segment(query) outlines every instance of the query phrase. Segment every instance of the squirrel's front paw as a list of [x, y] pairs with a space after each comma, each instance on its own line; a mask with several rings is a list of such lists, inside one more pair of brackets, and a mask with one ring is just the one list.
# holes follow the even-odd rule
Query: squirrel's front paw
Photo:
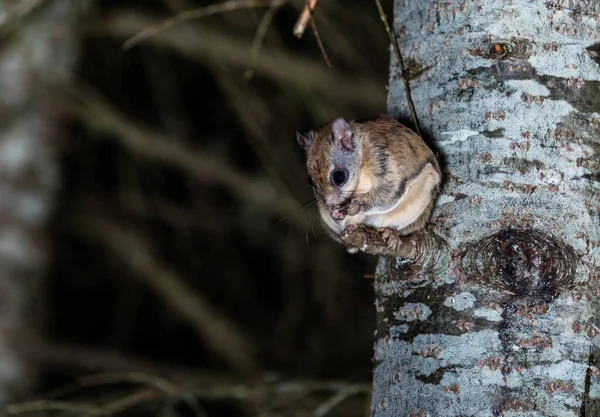
[[349, 252], [353, 254], [357, 250], [350, 251], [349, 249], [357, 249], [373, 255], [390, 255], [394, 256], [402, 245], [403, 238], [400, 235], [397, 230], [389, 228], [383, 228], [375, 229], [358, 224], [354, 224], [346, 227], [340, 235], [340, 238]]
[[396, 250], [401, 243], [401, 238], [397, 230], [389, 228], [381, 228], [377, 230], [380, 234], [382, 239], [385, 243], [388, 249], [392, 250]]
[[362, 249], [366, 243], [367, 239], [366, 241], [364, 234], [364, 226], [354, 224], [346, 227], [340, 234], [340, 238], [346, 247], [349, 253], [356, 253], [357, 249]]
[[350, 225], [345, 228], [340, 235], [340, 238], [350, 253], [355, 253], [357, 249], [367, 253], [377, 254], [380, 252], [376, 249], [381, 246], [382, 246], [383, 242], [381, 237], [377, 230], [360, 225]]
[[350, 201], [346, 208], [346, 214], [350, 216], [353, 216], [359, 213], [362, 207], [361, 203], [355, 199], [355, 200]]

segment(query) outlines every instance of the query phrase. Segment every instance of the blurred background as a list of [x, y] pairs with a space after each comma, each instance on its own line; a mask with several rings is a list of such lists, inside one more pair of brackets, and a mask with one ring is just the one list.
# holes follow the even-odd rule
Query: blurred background
[[[212, 13], [204, 7], [225, 2], [216, 0], [90, 0], [68, 24], [74, 45], [69, 79], [58, 94], [46, 92], [43, 101], [63, 116], [51, 119], [60, 129], [51, 136], [57, 176], [48, 198], [52, 209], [37, 232], [43, 241], [44, 260], [36, 270], [38, 293], [28, 301], [28, 317], [17, 331], [15, 354], [24, 358], [35, 383], [11, 397], [10, 415], [313, 416], [368, 416], [375, 314], [372, 278], [376, 258], [363, 255], [348, 255], [341, 246], [329, 240], [319, 226], [301, 150], [296, 143], [295, 132], [318, 127], [335, 117], [367, 119], [386, 112], [389, 43], [374, 0], [320, 0], [313, 17], [317, 31], [310, 23], [300, 40], [292, 34], [305, 0], [278, 1], [274, 7], [242, 7], [177, 24], [125, 49], [122, 44], [136, 34], [182, 12]], [[62, 0], [39, 1], [17, 25], [27, 25], [30, 38], [36, 36], [47, 8]], [[392, 1], [384, 0], [383, 5], [391, 22]], [[62, 42], [44, 53], [60, 54]], [[4, 39], [19, 35], [16, 29], [2, 34]]]

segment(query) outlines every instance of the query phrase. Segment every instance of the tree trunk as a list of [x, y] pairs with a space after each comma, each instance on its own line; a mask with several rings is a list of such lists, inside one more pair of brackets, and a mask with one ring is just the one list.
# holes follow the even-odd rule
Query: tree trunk
[[[439, 152], [445, 171], [443, 189], [432, 218], [431, 230], [444, 241], [436, 251], [424, 252], [420, 259], [411, 261], [381, 257], [376, 277], [378, 323], [376, 336], [372, 415], [377, 417], [392, 416], [600, 416], [598, 293], [598, 266], [600, 259], [600, 177], [598, 171], [600, 132], [600, 5], [597, 0], [536, 0], [520, 4], [509, 0], [467, 0], [452, 2], [396, 0], [394, 26], [408, 68], [432, 67], [411, 83], [412, 96], [424, 137]], [[388, 105], [390, 114], [402, 120], [410, 120], [403, 84], [393, 55]]]
[[56, 88], [67, 80], [76, 57], [74, 25], [85, 1], [80, 0], [34, 1], [0, 1], [0, 208], [0, 341], [0, 404], [12, 401], [28, 391], [35, 380], [35, 366], [20, 355], [19, 345], [24, 343], [23, 334], [32, 335], [40, 317], [39, 290], [48, 259], [45, 225], [53, 206], [54, 195], [59, 179], [56, 150], [59, 139]]

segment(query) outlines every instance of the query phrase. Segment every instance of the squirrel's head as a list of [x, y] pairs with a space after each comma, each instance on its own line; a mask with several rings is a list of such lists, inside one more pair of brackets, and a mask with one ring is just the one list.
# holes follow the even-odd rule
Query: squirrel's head
[[318, 130], [309, 132], [305, 134], [297, 133], [297, 140], [300, 146], [306, 151], [307, 157], [308, 182], [313, 187], [317, 198], [330, 209], [343, 204], [351, 198], [358, 185], [362, 163], [362, 150], [357, 136], [348, 122], [342, 118], [338, 117]]

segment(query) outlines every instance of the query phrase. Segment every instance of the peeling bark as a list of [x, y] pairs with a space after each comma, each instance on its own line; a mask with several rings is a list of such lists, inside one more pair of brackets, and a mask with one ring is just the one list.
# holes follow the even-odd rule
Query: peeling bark
[[[529, 416], [600, 416], [599, 347], [600, 184], [599, 165], [600, 137], [600, 5], [596, 0], [569, 0], [516, 2], [505, 0], [465, 0], [454, 2], [396, 0], [394, 26], [406, 59], [414, 66], [433, 67], [411, 83], [411, 92], [425, 139], [439, 152], [445, 169], [444, 186], [432, 218], [431, 231], [446, 243], [430, 255], [436, 260], [381, 257], [376, 276], [378, 326], [376, 334], [372, 413], [375, 417], [400, 416]], [[391, 116], [409, 120], [404, 90], [393, 54], [388, 105]]]
[[76, 43], [74, 25], [85, 1], [71, 1], [62, 0], [53, 2], [39, 1], [0, 1], [0, 33], [2, 40], [0, 51], [0, 211], [0, 349], [0, 403], [11, 401], [28, 391], [35, 379], [35, 367], [21, 356], [10, 335], [22, 333], [32, 334], [40, 316], [39, 289], [47, 261], [45, 224], [52, 209], [53, 198], [59, 179], [55, 152], [58, 142], [57, 124], [59, 115], [56, 109], [56, 88], [67, 81], [76, 57]]

